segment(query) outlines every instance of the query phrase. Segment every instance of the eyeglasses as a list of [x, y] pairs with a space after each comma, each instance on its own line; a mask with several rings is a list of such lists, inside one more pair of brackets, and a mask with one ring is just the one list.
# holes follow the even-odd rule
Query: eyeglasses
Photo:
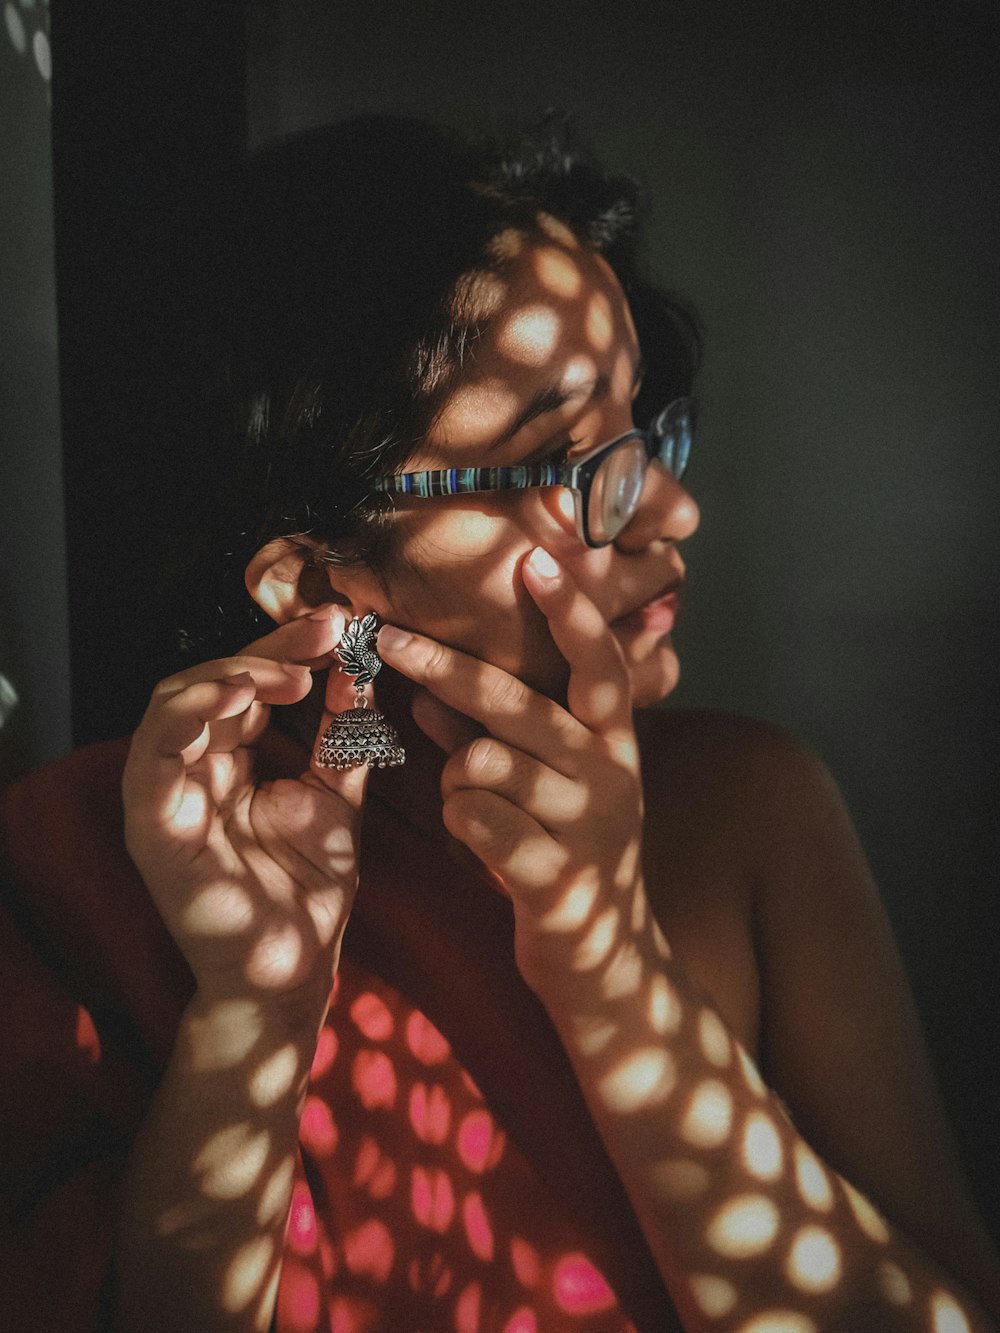
[[486, 468], [456, 468], [416, 472], [377, 478], [374, 488], [377, 492], [427, 498], [503, 490], [518, 490], [562, 485], [573, 491], [578, 531], [588, 546], [598, 548], [613, 542], [637, 510], [648, 466], [655, 458], [676, 481], [681, 479], [690, 458], [698, 406], [694, 398], [679, 398], [662, 410], [645, 430], [634, 429], [580, 457], [556, 463]]

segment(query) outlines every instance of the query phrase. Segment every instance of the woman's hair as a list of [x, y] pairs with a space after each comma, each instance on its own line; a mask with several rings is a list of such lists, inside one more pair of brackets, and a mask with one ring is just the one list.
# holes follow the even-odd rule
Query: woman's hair
[[[219, 541], [202, 541], [201, 559], [183, 561], [188, 576], [203, 580], [206, 561], [223, 579], [212, 600], [231, 629], [244, 630], [242, 567], [256, 548], [274, 536], [306, 535], [334, 563], [361, 561], [382, 570], [391, 550], [391, 526], [380, 521], [391, 499], [370, 495], [371, 478], [401, 468], [423, 437], [476, 339], [476, 278], [504, 268], [504, 232], [538, 230], [540, 215], [551, 216], [605, 256], [629, 299], [647, 369], [637, 416], [689, 391], [701, 350], [696, 321], [686, 304], [641, 276], [637, 256], [641, 195], [633, 179], [605, 174], [590, 156], [569, 145], [566, 128], [511, 140], [471, 144], [423, 123], [392, 117], [370, 117], [308, 130], [249, 157], [237, 194], [229, 250], [232, 278], [220, 389], [228, 400], [231, 435], [210, 450], [223, 469], [232, 512]], [[202, 649], [231, 639], [198, 627], [189, 601], [185, 637]]]

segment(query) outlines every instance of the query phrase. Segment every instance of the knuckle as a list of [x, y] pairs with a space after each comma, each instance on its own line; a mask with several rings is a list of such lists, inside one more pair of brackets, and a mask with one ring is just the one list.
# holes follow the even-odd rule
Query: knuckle
[[470, 778], [486, 782], [499, 779], [507, 773], [511, 767], [509, 756], [505, 748], [490, 737], [481, 737], [472, 741], [465, 749], [464, 768]]
[[526, 688], [518, 679], [505, 673], [499, 673], [489, 679], [484, 688], [484, 703], [489, 711], [504, 714], [516, 713], [526, 706]]

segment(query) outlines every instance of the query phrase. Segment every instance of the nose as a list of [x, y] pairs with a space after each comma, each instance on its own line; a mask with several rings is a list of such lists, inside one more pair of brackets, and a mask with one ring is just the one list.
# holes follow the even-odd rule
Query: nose
[[654, 459], [647, 467], [638, 504], [635, 512], [614, 541], [616, 548], [625, 553], [639, 551], [647, 547], [657, 540], [668, 542], [680, 542], [691, 536], [697, 529], [700, 519], [700, 512], [696, 503], [684, 487], [664, 467], [658, 460]]

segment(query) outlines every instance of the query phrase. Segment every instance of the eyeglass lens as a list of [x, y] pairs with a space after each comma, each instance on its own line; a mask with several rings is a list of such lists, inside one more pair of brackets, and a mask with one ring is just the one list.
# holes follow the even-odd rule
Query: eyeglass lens
[[635, 511], [642, 491], [647, 463], [647, 453], [642, 439], [634, 438], [607, 455], [593, 477], [588, 503], [588, 526], [591, 539], [599, 543], [610, 542], [623, 528]]

